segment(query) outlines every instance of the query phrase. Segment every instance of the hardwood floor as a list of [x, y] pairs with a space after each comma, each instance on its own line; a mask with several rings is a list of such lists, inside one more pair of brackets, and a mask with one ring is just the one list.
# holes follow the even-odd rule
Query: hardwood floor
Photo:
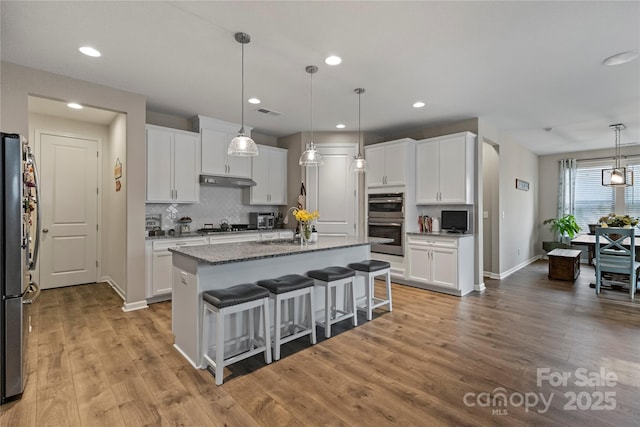
[[[32, 309], [32, 331], [28, 348], [28, 384], [21, 400], [0, 406], [0, 426], [328, 426], [526, 425], [637, 426], [640, 415], [640, 303], [629, 302], [627, 292], [605, 291], [598, 298], [588, 286], [594, 271], [585, 265], [576, 283], [547, 280], [547, 262], [539, 261], [501, 281], [487, 280], [487, 291], [460, 298], [393, 284], [394, 312], [377, 311], [373, 320], [351, 329], [346, 321], [341, 333], [328, 339], [309, 347], [307, 336], [286, 346], [281, 360], [265, 366], [261, 355], [227, 368], [224, 385], [217, 387], [210, 372], [193, 369], [172, 347], [170, 302], [153, 304], [148, 309], [125, 313], [121, 310], [122, 302], [106, 284], [86, 285], [44, 291]], [[571, 373], [564, 386], [545, 379], [537, 384], [537, 369], [546, 369], [552, 380], [560, 373]], [[596, 379], [603, 369], [609, 377], [610, 384], [581, 384], [584, 373]], [[614, 410], [597, 410], [593, 407], [614, 406]], [[500, 395], [509, 399], [503, 407]], [[548, 408], [540, 399], [551, 400]], [[532, 405], [525, 409], [523, 398]]]

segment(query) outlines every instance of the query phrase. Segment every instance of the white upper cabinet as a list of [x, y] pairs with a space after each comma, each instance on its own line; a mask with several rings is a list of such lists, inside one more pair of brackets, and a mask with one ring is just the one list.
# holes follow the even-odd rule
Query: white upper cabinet
[[376, 144], [365, 147], [365, 157], [367, 161], [367, 168], [366, 179], [368, 188], [376, 187], [399, 186], [405, 186], [410, 180], [412, 167], [413, 139], [404, 139]]
[[446, 136], [416, 141], [416, 204], [474, 204], [474, 173], [475, 167], [474, 157], [475, 135], [469, 132], [465, 132]]
[[[240, 125], [202, 116], [196, 116], [191, 121], [193, 130], [199, 132], [201, 136], [201, 173], [210, 175], [251, 178], [251, 158], [243, 156], [227, 156], [228, 143], [237, 135]], [[250, 137], [252, 128], [245, 126], [245, 133]]]
[[199, 186], [198, 182], [199, 168], [199, 134], [151, 125], [146, 125], [147, 171], [146, 201], [161, 203], [197, 203], [199, 198]]
[[274, 147], [258, 145], [259, 155], [251, 158], [252, 163], [251, 178], [256, 182], [256, 186], [250, 187], [249, 192], [250, 195], [249, 204], [256, 205], [286, 205], [287, 201], [286, 191], [287, 185], [287, 150]]

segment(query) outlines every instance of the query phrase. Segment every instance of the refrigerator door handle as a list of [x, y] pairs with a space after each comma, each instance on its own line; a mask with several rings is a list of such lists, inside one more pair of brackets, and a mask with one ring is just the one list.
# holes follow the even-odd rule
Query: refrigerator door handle
[[[41, 292], [41, 290], [39, 286], [34, 282], [30, 282], [27, 292], [23, 298], [23, 304], [32, 304], [36, 301], [39, 296]], [[30, 294], [33, 293], [35, 294], [29, 298], [27, 298], [27, 294]]]
[[33, 257], [29, 265], [29, 270], [34, 270], [37, 264], [39, 252], [40, 240], [41, 218], [40, 196], [39, 187], [39, 179], [36, 161], [34, 156], [32, 154], [30, 148], [28, 154], [31, 164], [32, 162], [34, 173], [35, 188], [35, 192], [36, 218], [36, 226], [35, 235], [34, 250]]

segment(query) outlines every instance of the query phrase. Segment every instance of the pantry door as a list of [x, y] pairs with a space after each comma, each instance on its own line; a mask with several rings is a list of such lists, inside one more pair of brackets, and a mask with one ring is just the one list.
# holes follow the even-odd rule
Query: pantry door
[[320, 235], [345, 236], [352, 236], [357, 234], [357, 224], [358, 212], [357, 208], [358, 194], [358, 175], [350, 170], [350, 165], [357, 152], [357, 145], [340, 145], [318, 144], [318, 149], [324, 160], [324, 166], [306, 168], [306, 188], [307, 192], [306, 205], [307, 210], [319, 210], [320, 217], [317, 221], [317, 229]]
[[36, 137], [40, 145], [40, 171], [42, 215], [40, 272], [40, 284], [42, 289], [47, 289], [78, 284], [97, 282], [97, 238], [98, 186], [98, 140], [52, 133], [36, 132]]

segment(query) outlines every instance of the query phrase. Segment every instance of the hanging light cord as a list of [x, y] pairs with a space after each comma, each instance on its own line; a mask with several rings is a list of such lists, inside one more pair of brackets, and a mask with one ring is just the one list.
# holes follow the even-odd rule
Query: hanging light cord
[[620, 169], [620, 128], [618, 125], [615, 130], [616, 138], [616, 148], [615, 152], [616, 158], [616, 169]]
[[311, 79], [310, 80], [310, 90], [311, 110], [310, 108], [311, 114], [310, 120], [311, 124], [311, 147], [309, 148], [313, 149], [313, 72], [310, 72]]
[[241, 128], [240, 133], [244, 134], [244, 47], [245, 41], [241, 42], [242, 49], [241, 50], [242, 54], [241, 65]]
[[362, 91], [358, 89], [358, 105], [359, 103], [358, 114], [358, 158], [362, 157], [361, 156], [361, 147], [362, 143], [361, 128], [361, 97]]

